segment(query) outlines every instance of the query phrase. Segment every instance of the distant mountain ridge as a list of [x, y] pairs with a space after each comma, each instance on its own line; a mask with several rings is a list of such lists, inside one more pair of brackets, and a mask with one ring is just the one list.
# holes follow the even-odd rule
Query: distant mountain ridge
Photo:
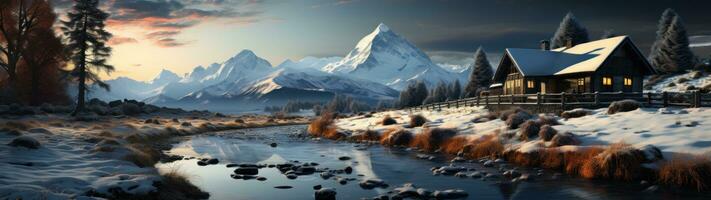
[[297, 61], [286, 60], [276, 67], [250, 50], [243, 50], [234, 56], [221, 63], [213, 63], [206, 66], [197, 66], [190, 73], [180, 76], [168, 70], [162, 70], [153, 80], [144, 82], [122, 77], [107, 81], [113, 87], [111, 92], [96, 90], [91, 96], [106, 100], [111, 100], [128, 98], [141, 100], [159, 105], [199, 108], [209, 108], [254, 110], [267, 105], [279, 105], [291, 100], [316, 101], [328, 101], [334, 94], [343, 94], [367, 102], [375, 102], [381, 100], [392, 100], [398, 97], [398, 90], [415, 81], [423, 81], [431, 86], [441, 81], [448, 82], [456, 80], [465, 81], [468, 76], [468, 70], [461, 73], [451, 72], [433, 63], [427, 55], [382, 23], [372, 33], [364, 37], [346, 57], [327, 57], [323, 58], [305, 57]]

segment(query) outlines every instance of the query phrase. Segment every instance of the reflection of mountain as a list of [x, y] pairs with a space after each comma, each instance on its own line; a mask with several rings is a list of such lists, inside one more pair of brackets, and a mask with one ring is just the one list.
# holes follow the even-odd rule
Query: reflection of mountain
[[270, 159], [274, 154], [265, 150], [268, 146], [266, 145], [256, 144], [252, 141], [246, 140], [226, 140], [225, 138], [208, 136], [206, 137], [195, 137], [188, 141], [176, 145], [170, 152], [181, 155], [205, 157], [217, 158], [224, 163], [256, 163], [256, 161], [260, 161]]

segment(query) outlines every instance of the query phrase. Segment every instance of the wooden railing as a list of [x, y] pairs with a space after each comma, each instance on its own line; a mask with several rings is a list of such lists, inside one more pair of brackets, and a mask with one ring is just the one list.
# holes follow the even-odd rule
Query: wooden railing
[[691, 92], [663, 92], [659, 93], [621, 92], [570, 93], [530, 94], [496, 95], [492, 95], [467, 98], [443, 102], [432, 103], [406, 108], [411, 111], [418, 110], [433, 110], [445, 108], [454, 108], [474, 106], [505, 105], [558, 105], [563, 108], [588, 107], [598, 107], [607, 106], [616, 101], [627, 99], [635, 100], [647, 106], [653, 106], [666, 107], [670, 106], [693, 107], [711, 107], [711, 94], [703, 94], [696, 90]]

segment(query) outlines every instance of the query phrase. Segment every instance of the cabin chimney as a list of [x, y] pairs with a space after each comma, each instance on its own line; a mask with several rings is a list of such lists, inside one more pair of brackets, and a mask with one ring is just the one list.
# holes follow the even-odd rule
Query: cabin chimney
[[540, 42], [540, 46], [541, 50], [547, 51], [550, 50], [550, 41], [546, 40], [541, 40]]
[[570, 38], [567, 38], [566, 44], [566, 48], [570, 48], [573, 47], [573, 43], [572, 38], [568, 37]]

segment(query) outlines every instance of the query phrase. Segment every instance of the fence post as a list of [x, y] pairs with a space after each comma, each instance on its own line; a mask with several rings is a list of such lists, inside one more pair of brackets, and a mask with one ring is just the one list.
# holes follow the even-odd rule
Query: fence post
[[476, 99], [476, 106], [480, 106], [480, 98], [479, 97], [475, 97]]
[[598, 106], [600, 102], [599, 99], [599, 92], [597, 91], [595, 92], [594, 93], [594, 102], [595, 106]]
[[542, 103], [541, 100], [541, 94], [542, 93], [538, 92], [536, 94], [536, 104], [539, 105]]
[[669, 101], [668, 97], [668, 93], [666, 91], [662, 93], [663, 95], [662, 94], [663, 98], [663, 107], [668, 107]]
[[512, 105], [513, 105], [515, 100], [514, 95], [515, 94], [511, 94], [510, 99]]
[[699, 90], [694, 90], [693, 94], [694, 100], [694, 107], [701, 107], [700, 102], [700, 95]]
[[563, 110], [566, 102], [565, 101], [565, 97], [566, 93], [564, 92], [562, 92], [561, 95], [561, 105], [563, 108]]
[[488, 106], [489, 104], [489, 96], [487, 96], [489, 95], [485, 96], [485, 105]]
[[501, 103], [501, 97], [503, 96], [499, 95], [497, 97], [497, 105], [500, 105]]
[[649, 92], [647, 94], [647, 102], [649, 106], [652, 106], [652, 94], [653, 93]]

